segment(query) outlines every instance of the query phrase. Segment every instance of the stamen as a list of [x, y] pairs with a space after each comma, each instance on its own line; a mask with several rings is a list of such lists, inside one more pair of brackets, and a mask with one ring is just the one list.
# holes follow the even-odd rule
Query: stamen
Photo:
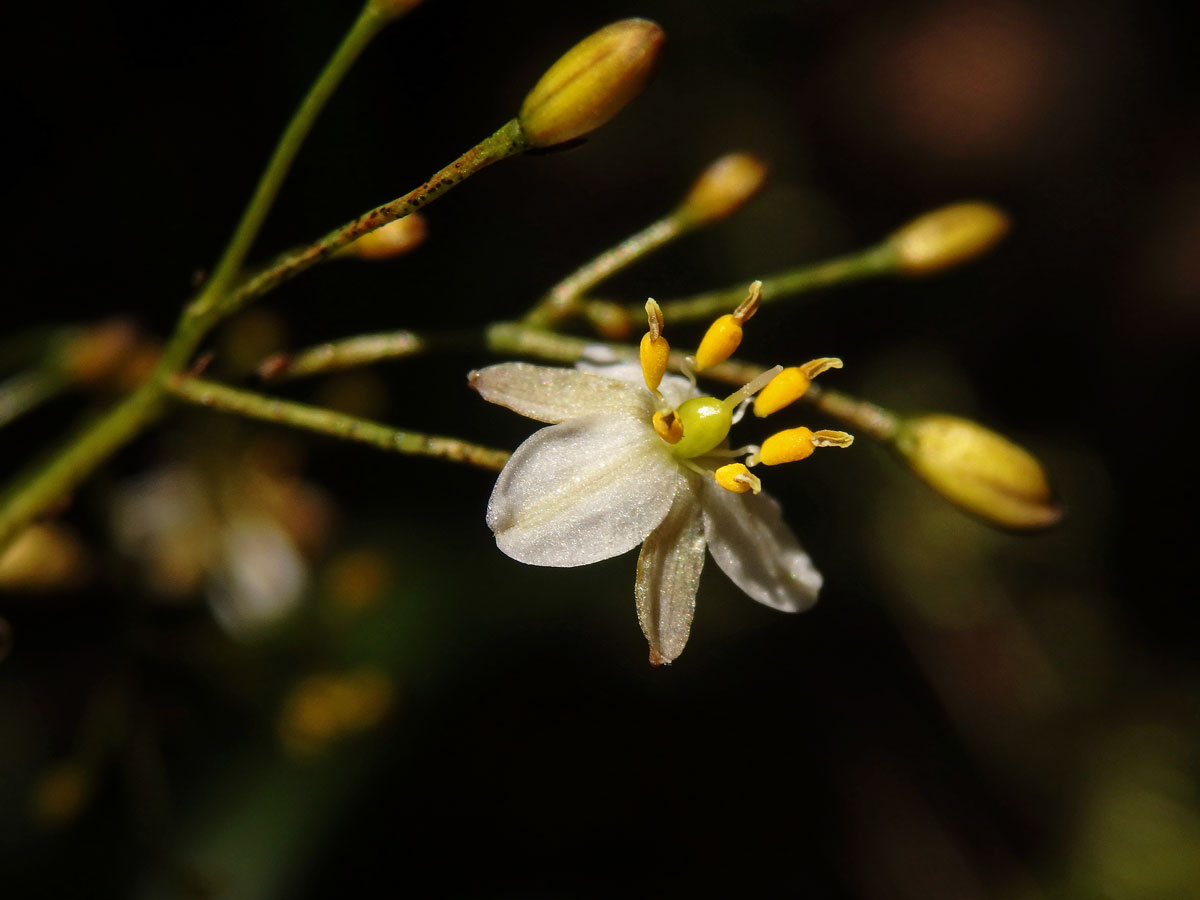
[[765, 417], [793, 403], [807, 392], [814, 377], [831, 368], [842, 368], [842, 360], [835, 358], [818, 358], [798, 367], [790, 367], [781, 371], [759, 394], [755, 400], [754, 411], [756, 416]]
[[710, 326], [700, 344], [695, 357], [695, 369], [699, 371], [709, 368], [726, 360], [734, 353], [742, 340], [743, 332], [742, 325], [752, 317], [760, 306], [762, 281], [756, 281], [750, 285], [748, 295], [737, 307], [733, 313], [721, 316]]
[[645, 305], [649, 331], [643, 336], [639, 349], [639, 357], [645, 382], [648, 388], [657, 395], [659, 387], [666, 371], [670, 352], [669, 342], [662, 336], [663, 319], [662, 312], [656, 301], [650, 298]]
[[761, 482], [759, 478], [748, 471], [745, 465], [741, 463], [732, 463], [719, 468], [714, 472], [714, 477], [718, 485], [728, 491], [735, 493], [744, 493], [751, 491], [756, 494], [761, 493]]
[[812, 440], [815, 447], [834, 447], [843, 448], [851, 446], [854, 440], [853, 435], [837, 430], [820, 430], [812, 434]]
[[657, 434], [666, 442], [670, 444], [677, 444], [682, 438], [684, 433], [682, 420], [673, 410], [666, 413], [655, 412], [652, 418], [652, 425]]
[[747, 296], [735, 309], [733, 316], [739, 324], [743, 324], [751, 318], [757, 311], [761, 303], [762, 291], [762, 284], [761, 280], [755, 280], [749, 287]]
[[853, 442], [853, 436], [844, 432], [823, 430], [815, 433], [804, 426], [779, 432], [764, 440], [760, 452], [747, 461], [752, 465], [759, 463], [766, 465], [775, 465], [802, 460], [811, 455], [817, 447], [849, 447]]
[[685, 356], [680, 367], [680, 372], [688, 381], [692, 389], [697, 389], [697, 380], [695, 375], [696, 367], [696, 361], [694, 357]]

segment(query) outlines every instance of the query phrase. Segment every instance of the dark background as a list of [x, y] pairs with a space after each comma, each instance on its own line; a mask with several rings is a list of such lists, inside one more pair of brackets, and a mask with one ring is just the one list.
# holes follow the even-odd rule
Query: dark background
[[[1069, 511], [1059, 528], [1040, 536], [1001, 535], [951, 509], [866, 442], [771, 474], [769, 486], [827, 579], [814, 611], [792, 618], [752, 604], [709, 565], [688, 650], [672, 668], [651, 670], [632, 606], [633, 557], [568, 571], [526, 568], [497, 552], [482, 518], [492, 475], [185, 412], [125, 450], [80, 492], [64, 518], [86, 560], [70, 587], [0, 594], [0, 621], [12, 642], [0, 664], [0, 841], [14, 895], [313, 897], [408, 889], [428, 896], [1185, 897], [1200, 883], [1199, 752], [1191, 575], [1189, 369], [1200, 320], [1200, 117], [1192, 36], [1168, 4], [1053, 2], [829, 2], [459, 3], [430, 0], [370, 47], [316, 126], [257, 245], [262, 259], [405, 191], [509, 118], [542, 70], [591, 29], [630, 14], [656, 19], [670, 36], [665, 63], [647, 93], [577, 150], [501, 163], [428, 208], [429, 239], [414, 255], [384, 265], [329, 264], [289, 284], [212, 340], [218, 373], [231, 378], [265, 352], [368, 331], [470, 329], [519, 314], [566, 272], [669, 209], [707, 161], [743, 148], [771, 162], [768, 188], [737, 217], [670, 247], [604, 286], [606, 297], [663, 299], [739, 282], [867, 245], [921, 211], [962, 198], [988, 198], [1013, 215], [1013, 234], [986, 258], [931, 280], [859, 284], [767, 308], [748, 329], [744, 355], [765, 363], [842, 356], [830, 384], [902, 410], [941, 410], [976, 418], [1029, 446], [1046, 463]], [[41, 326], [128, 316], [148, 335], [167, 335], [195, 273], [214, 261], [280, 129], [356, 8], [338, 3], [67, 4], [19, 9], [7, 22], [4, 338]], [[215, 622], [199, 589], [164, 600], [122, 552], [109, 527], [122, 486], [169, 463], [190, 466], [227, 492], [252, 457], [308, 497], [310, 589], [292, 619], [266, 634], [230, 635]], [[469, 393], [463, 375], [492, 357], [465, 349], [281, 390], [408, 427], [514, 448], [533, 426]], [[387, 682], [387, 712], [368, 728], [289, 751], [280, 717], [306, 676], [368, 668]], [[98, 398], [68, 395], [7, 428], [0, 463], [14, 472]], [[379, 575], [364, 612], [334, 613], [348, 559]], [[683, 346], [699, 326], [669, 332]]]

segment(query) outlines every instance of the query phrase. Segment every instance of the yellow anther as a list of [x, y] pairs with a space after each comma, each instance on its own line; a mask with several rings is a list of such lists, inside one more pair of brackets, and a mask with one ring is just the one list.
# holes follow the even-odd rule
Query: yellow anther
[[639, 357], [645, 382], [650, 391], [657, 391], [667, 368], [670, 351], [669, 342], [662, 336], [663, 318], [661, 310], [657, 303], [651, 297], [645, 305], [649, 332], [643, 336], [639, 350]]
[[728, 359], [736, 350], [742, 340], [743, 332], [742, 325], [752, 317], [760, 306], [762, 281], [755, 281], [750, 286], [747, 296], [732, 313], [721, 316], [711, 325], [702, 340], [695, 356], [695, 370], [700, 371], [716, 365]]
[[698, 371], [709, 368], [726, 360], [735, 352], [741, 341], [743, 332], [740, 322], [730, 313], [718, 318], [709, 328], [701, 342], [695, 356], [695, 369]]
[[817, 375], [831, 368], [842, 368], [842, 360], [835, 358], [819, 358], [811, 361], [799, 367], [789, 367], [776, 376], [755, 398], [754, 411], [756, 416], [765, 417], [785, 407], [804, 395]]
[[766, 465], [775, 465], [802, 460], [811, 455], [816, 447], [849, 447], [853, 442], [853, 436], [845, 432], [829, 430], [821, 430], [814, 433], [806, 427], [800, 427], [779, 432], [765, 440], [758, 455], [752, 462], [760, 462]]
[[775, 465], [802, 460], [811, 455], [815, 448], [812, 431], [804, 426], [778, 432], [765, 440], [758, 455], [758, 461], [766, 465]]
[[762, 282], [756, 279], [749, 287], [747, 297], [735, 308], [733, 316], [739, 324], [743, 324], [751, 318], [757, 311], [761, 303], [762, 293]]
[[714, 474], [715, 479], [718, 485], [728, 491], [735, 493], [744, 493], [751, 491], [756, 494], [761, 492], [761, 482], [759, 478], [751, 473], [743, 463], [731, 463], [718, 468]]
[[821, 448], [830, 447], [845, 448], [851, 446], [854, 441], [853, 435], [837, 430], [820, 430], [812, 434], [812, 441], [815, 447]]
[[684, 431], [681, 419], [673, 411], [668, 413], [655, 412], [652, 419], [652, 423], [655, 431], [664, 441], [670, 444], [677, 444], [683, 437]]

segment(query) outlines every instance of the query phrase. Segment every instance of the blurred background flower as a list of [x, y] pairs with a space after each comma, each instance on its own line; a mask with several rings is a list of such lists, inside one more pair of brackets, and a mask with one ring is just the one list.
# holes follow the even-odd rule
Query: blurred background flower
[[[764, 895], [879, 898], [1178, 898], [1199, 884], [1197, 648], [1189, 591], [1193, 527], [1183, 513], [1191, 446], [1183, 437], [1200, 315], [1200, 130], [1196, 58], [1181, 10], [1164, 3], [913, 2], [851, 4], [650, 0], [642, 4], [471, 4], [429, 0], [364, 55], [303, 149], [259, 245], [258, 259], [317, 234], [414, 184], [508, 117], [545, 67], [589, 30], [635, 12], [663, 25], [669, 50], [648, 92], [578, 149], [498, 166], [427, 209], [428, 236], [412, 253], [379, 265], [312, 270], [213, 341], [215, 372], [240, 378], [272, 351], [388, 328], [469, 328], [521, 312], [566, 272], [668, 210], [707, 162], [735, 149], [769, 164], [768, 184], [741, 212], [621, 273], [603, 292], [623, 302], [686, 295], [868, 245], [920, 212], [961, 198], [987, 198], [1011, 214], [1013, 231], [987, 258], [930, 278], [856, 285], [776, 307], [776, 326], [748, 336], [742, 352], [765, 364], [833, 354], [847, 361], [840, 385], [905, 413], [946, 412], [997, 429], [1045, 461], [1068, 513], [1057, 529], [1036, 537], [1001, 534], [953, 509], [866, 440], [771, 481], [827, 580], [822, 600], [806, 617], [782, 618], [743, 602], [720, 578], [705, 580], [686, 657], [668, 671], [649, 671], [629, 601], [633, 557], [553, 573], [514, 564], [497, 551], [482, 518], [493, 476], [436, 462], [399, 464], [395, 457], [189, 410], [121, 455], [0, 562], [0, 823], [6, 896], [323, 897], [378, 889], [453, 896]], [[14, 8], [4, 65], [13, 171], [3, 252], [5, 315], [0, 361], [14, 359], [33, 326], [91, 324], [123, 314], [153, 335], [167, 332], [197, 273], [209, 267], [286, 118], [354, 11], [335, 3], [303, 9], [271, 0], [210, 6], [68, 3]], [[528, 426], [470, 395], [464, 374], [491, 359], [461, 349], [280, 389], [394, 423], [515, 448]], [[0, 463], [11, 472], [98, 397], [71, 390], [5, 426]]]

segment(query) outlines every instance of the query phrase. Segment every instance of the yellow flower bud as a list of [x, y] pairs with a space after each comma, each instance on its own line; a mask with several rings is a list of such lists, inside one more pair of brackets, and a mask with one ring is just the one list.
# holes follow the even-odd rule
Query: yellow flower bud
[[747, 153], [733, 153], [723, 156], [708, 166], [693, 185], [679, 210], [679, 215], [691, 224], [710, 224], [731, 215], [758, 192], [766, 178], [767, 167], [763, 161]]
[[426, 220], [416, 212], [402, 218], [394, 220], [360, 237], [339, 251], [339, 255], [353, 256], [363, 260], [376, 261], [391, 259], [411, 251], [423, 242], [427, 233]]
[[665, 41], [665, 34], [657, 24], [646, 19], [632, 18], [613, 23], [599, 30], [575, 46], [550, 67], [525, 98], [518, 117], [521, 128], [531, 147], [540, 148], [560, 144], [585, 135], [606, 123], [643, 90], [655, 68]]
[[584, 306], [584, 313], [589, 323], [601, 337], [613, 341], [622, 341], [628, 338], [633, 330], [634, 320], [625, 307], [612, 301], [591, 300]]
[[940, 271], [966, 261], [988, 250], [1006, 234], [1010, 224], [1007, 215], [993, 205], [981, 202], [964, 202], [943, 207], [925, 214], [900, 228], [886, 240], [894, 255], [898, 271], [905, 275], [920, 276]]
[[1002, 527], [1017, 530], [1034, 530], [1052, 525], [1061, 518], [1062, 510], [1055, 501], [1044, 470], [1036, 458], [1004, 437], [970, 420], [948, 415], [932, 414], [907, 419], [901, 423], [894, 439], [894, 446], [915, 473], [944, 497], [966, 510]]

